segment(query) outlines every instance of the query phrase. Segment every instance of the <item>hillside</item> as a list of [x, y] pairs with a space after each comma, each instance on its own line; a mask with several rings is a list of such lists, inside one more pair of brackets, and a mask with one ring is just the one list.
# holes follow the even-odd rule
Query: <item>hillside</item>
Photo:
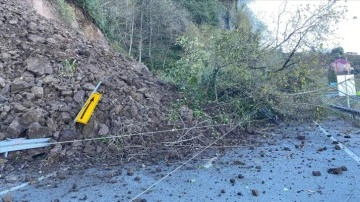
[[[323, 68], [323, 55], [316, 48], [321, 39], [325, 39], [333, 22], [340, 18], [344, 10], [335, 2], [326, 2], [313, 10], [299, 7], [297, 12], [309, 18], [294, 16], [295, 20], [288, 21], [293, 31], [278, 34], [286, 36], [283, 40], [264, 35], [268, 30], [257, 21], [244, 3], [240, 4], [235, 1], [208, 0], [203, 2], [192, 0], [178, 2], [173, 0], [146, 1], [127, 1], [81, 0], [71, 1], [59, 0], [25, 1], [15, 0], [7, 1], [1, 0], [0, 12], [0, 62], [0, 140], [7, 138], [31, 138], [50, 137], [54, 147], [11, 153], [13, 159], [20, 159], [16, 155], [28, 154], [27, 158], [62, 156], [71, 159], [80, 155], [103, 158], [115, 156], [125, 159], [158, 159], [181, 158], [202, 147], [214, 144], [230, 146], [251, 138], [244, 131], [254, 134], [253, 125], [282, 120], [312, 120], [326, 114], [326, 110], [316, 89], [322, 89], [327, 82]], [[74, 124], [74, 119], [99, 81], [103, 82], [98, 90], [103, 96], [88, 125]], [[155, 74], [171, 84], [158, 80], [149, 70]], [[312, 44], [314, 48], [308, 51], [300, 51]], [[310, 40], [314, 36], [319, 38], [318, 43]], [[282, 52], [282, 46], [286, 46], [287, 50]], [[296, 27], [304, 22], [306, 26]]]
[[[0, 136], [0, 140], [23, 137], [28, 138], [37, 138], [48, 137], [52, 138], [52, 142], [109, 136], [159, 130], [165, 128], [167, 107], [173, 96], [174, 90], [172, 86], [156, 79], [143, 64], [132, 61], [116, 53], [102, 42], [88, 40], [84, 35], [71, 29], [60, 22], [46, 18], [33, 9], [33, 4], [19, 0], [12, 0], [8, 1], [0, 0]], [[119, 140], [112, 139], [111, 145], [108, 139], [102, 142], [96, 141], [79, 142], [73, 145], [59, 144], [55, 147], [50, 147], [43, 149], [36, 149], [21, 153], [29, 158], [51, 153], [51, 155], [62, 154], [72, 155], [85, 152], [89, 156], [93, 156], [107, 150], [114, 150], [130, 141], [135, 144], [144, 144], [145, 140], [141, 138], [132, 137]], [[74, 119], [95, 86], [101, 80], [102, 84], [98, 90], [103, 96], [90, 121], [86, 126], [72, 123]], [[14, 157], [19, 154], [14, 152], [9, 155]], [[126, 157], [126, 150], [120, 154]]]

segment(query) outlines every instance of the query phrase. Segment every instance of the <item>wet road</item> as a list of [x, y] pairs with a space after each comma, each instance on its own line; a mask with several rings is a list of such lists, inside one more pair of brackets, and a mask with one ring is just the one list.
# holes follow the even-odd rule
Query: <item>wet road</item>
[[[120, 167], [92, 168], [78, 171], [62, 167], [55, 173], [43, 173], [47, 178], [31, 183], [12, 191], [10, 189], [22, 184], [1, 182], [0, 189], [1, 197], [11, 193], [16, 201], [132, 201], [173, 201], [325, 201], [329, 202], [346, 201], [360, 201], [360, 183], [358, 179], [360, 175], [359, 161], [355, 158], [360, 154], [360, 128], [354, 127], [349, 123], [336, 119], [331, 119], [320, 124], [320, 127], [313, 123], [299, 124], [284, 124], [279, 128], [264, 134], [265, 138], [258, 140], [261, 144], [242, 146], [235, 148], [228, 149], [223, 153], [219, 153], [214, 149], [210, 149], [180, 168], [176, 170], [183, 162], [168, 163], [162, 162], [156, 165], [131, 164]], [[341, 147], [334, 142], [334, 138], [341, 143]], [[352, 156], [347, 153], [347, 149], [352, 152]]]

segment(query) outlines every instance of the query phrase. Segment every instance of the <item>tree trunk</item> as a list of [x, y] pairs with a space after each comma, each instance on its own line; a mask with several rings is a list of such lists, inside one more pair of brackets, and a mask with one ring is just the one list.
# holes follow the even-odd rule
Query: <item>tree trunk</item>
[[218, 91], [217, 87], [218, 81], [218, 75], [220, 71], [220, 67], [218, 66], [213, 70], [212, 81], [211, 79], [208, 91], [208, 95], [211, 96], [212, 92], [213, 94], [214, 92], [215, 102], [218, 102]]
[[139, 59], [138, 60], [140, 64], [142, 61], [142, 53], [143, 37], [143, 11], [144, 13], [143, 6], [144, 2], [143, 0], [141, 4], [140, 15], [140, 24], [139, 39], [139, 44], [138, 48], [139, 54], [138, 52], [139, 56]]
[[132, 14], [131, 29], [130, 39], [129, 50], [129, 57], [131, 57], [132, 48], [133, 42], [134, 33], [135, 19], [135, 5], [134, 3], [132, 10]]
[[226, 30], [230, 30], [230, 20], [231, 16], [230, 18], [230, 12], [227, 10], [224, 17], [223, 16], [224, 24], [224, 29]]
[[152, 49], [151, 45], [152, 47], [152, 39], [153, 33], [153, 29], [152, 25], [153, 27], [153, 22], [151, 8], [150, 9], [150, 24], [149, 22], [150, 29], [149, 44], [149, 57], [151, 62], [152, 62], [152, 58], [151, 53]]
[[153, 26], [152, 7], [151, 8], [152, 1], [150, 0], [149, 4], [150, 4], [149, 14], [150, 16], [149, 15], [150, 20], [149, 24], [150, 28], [149, 45], [149, 50], [148, 54], [151, 62], [152, 62], [152, 42], [153, 30]]
[[221, 0], [221, 2], [223, 5], [226, 11], [225, 10], [225, 15], [223, 17], [224, 29], [229, 30], [231, 29], [231, 19], [230, 10], [231, 12], [232, 8], [236, 8], [237, 6], [237, 0]]

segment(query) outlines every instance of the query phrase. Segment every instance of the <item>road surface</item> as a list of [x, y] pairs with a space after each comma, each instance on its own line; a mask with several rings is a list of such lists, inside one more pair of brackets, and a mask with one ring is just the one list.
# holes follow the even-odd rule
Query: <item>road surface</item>
[[[360, 155], [360, 128], [354, 127], [349, 123], [333, 118], [317, 125], [313, 123], [301, 123], [284, 124], [280, 127], [268, 132], [254, 144], [227, 149], [220, 154], [217, 149], [209, 149], [182, 167], [182, 162], [160, 162], [156, 165], [147, 165], [134, 163], [121, 166], [111, 166], [77, 169], [61, 166], [56, 173], [24, 173], [24, 176], [44, 176], [40, 179], [34, 178], [31, 183], [15, 182], [6, 182], [5, 178], [1, 179], [0, 190], [1, 198], [11, 194], [15, 201], [141, 201], [162, 202], [175, 201], [229, 201], [233, 202], [240, 201], [298, 201], [355, 202], [360, 201], [360, 174], [359, 163], [355, 156]], [[340, 146], [334, 142], [334, 138], [341, 144]], [[23, 180], [23, 175], [17, 177]], [[351, 151], [351, 155], [345, 151]]]

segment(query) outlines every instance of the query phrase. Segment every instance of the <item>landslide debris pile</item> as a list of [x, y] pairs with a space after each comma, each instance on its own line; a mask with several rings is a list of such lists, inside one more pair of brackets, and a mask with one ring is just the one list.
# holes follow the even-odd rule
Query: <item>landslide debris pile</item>
[[[165, 108], [173, 91], [169, 85], [158, 81], [147, 69], [144, 65], [129, 60], [110, 50], [105, 50], [102, 46], [88, 42], [82, 35], [72, 31], [62, 24], [50, 21], [40, 16], [33, 10], [26, 7], [24, 2], [17, 0], [0, 0], [0, 140], [7, 138], [34, 138], [51, 137], [55, 142], [69, 140], [149, 131], [160, 129], [165, 118]], [[98, 91], [103, 95], [89, 123], [85, 126], [75, 126], [73, 121], [90, 94], [99, 81], [103, 82]], [[78, 143], [72, 146], [88, 153], [88, 155], [101, 152], [108, 144], [102, 144], [92, 141]], [[65, 145], [59, 145], [56, 150], [64, 152]], [[50, 152], [50, 148], [45, 148], [44, 152]]]

